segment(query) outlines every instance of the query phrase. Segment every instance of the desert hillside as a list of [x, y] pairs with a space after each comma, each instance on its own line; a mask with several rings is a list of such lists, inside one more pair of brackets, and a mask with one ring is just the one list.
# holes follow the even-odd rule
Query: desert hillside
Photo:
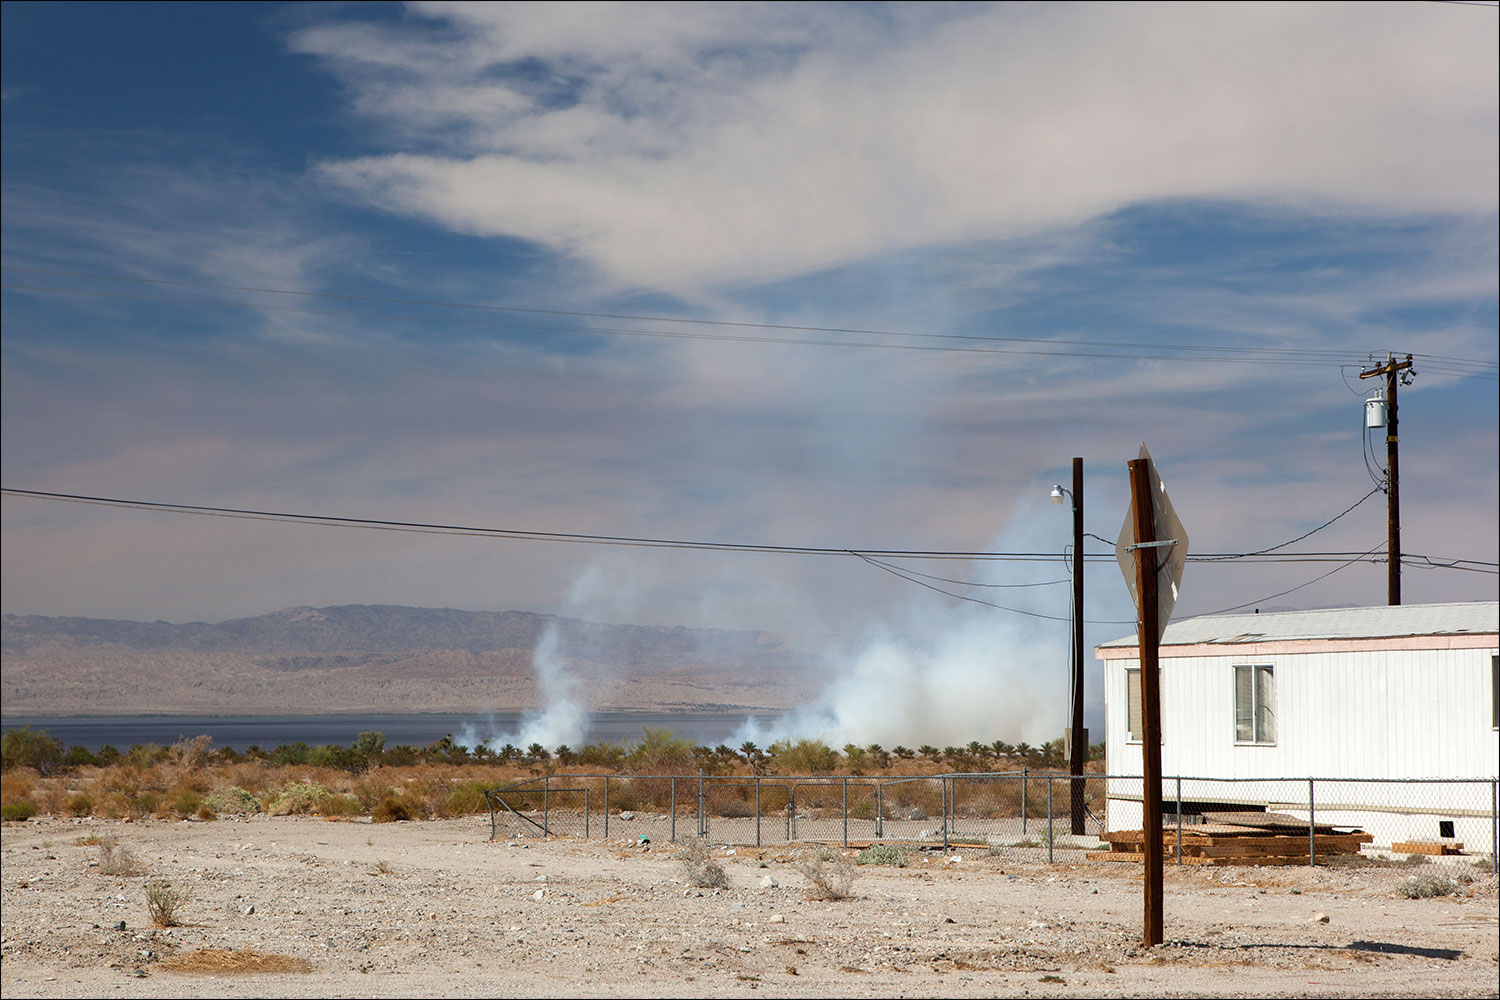
[[519, 611], [485, 612], [391, 606], [352, 605], [322, 608], [301, 607], [217, 623], [173, 623], [8, 615], [3, 618], [3, 706], [6, 715], [158, 713], [237, 714], [515, 710], [541, 706], [534, 651], [543, 646], [564, 675], [575, 680], [591, 705], [600, 709], [786, 708], [812, 694], [811, 658], [790, 639], [765, 632], [603, 624]]

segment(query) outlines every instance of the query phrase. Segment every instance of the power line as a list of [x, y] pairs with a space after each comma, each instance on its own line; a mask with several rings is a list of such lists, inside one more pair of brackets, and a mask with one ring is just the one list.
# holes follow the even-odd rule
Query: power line
[[[777, 545], [560, 532], [359, 518], [339, 515], [309, 514], [126, 499], [36, 491], [5, 487], [0, 492], [15, 497], [169, 513], [321, 526], [487, 538], [621, 546], [753, 553], [828, 556], [1012, 562], [1053, 562], [1059, 557], [1056, 552], [1000, 552]], [[1187, 556], [1189, 561], [1215, 562], [1238, 558], [1243, 563], [1323, 563], [1368, 557], [1369, 553], [1333, 552], [1279, 554], [1213, 553]], [[1433, 557], [1411, 556], [1427, 560], [1433, 568], [1460, 568], [1500, 569], [1500, 564], [1465, 559], [1433, 561]], [[1114, 562], [1115, 556], [1111, 553], [1085, 553], [1085, 560], [1092, 562]]]
[[[1052, 621], [1072, 622], [1071, 616], [1058, 616], [1039, 613], [1002, 605], [976, 598], [952, 592], [936, 586], [903, 571], [899, 568], [856, 552], [852, 553], [871, 565], [907, 581], [952, 598], [1020, 615]], [[1086, 620], [1087, 624], [1131, 624], [1134, 620]]]
[[[342, 294], [234, 284], [117, 275], [4, 265], [6, 271], [64, 277], [369, 303], [411, 305], [490, 312], [739, 329], [906, 339], [917, 343], [852, 342], [783, 337], [732, 336], [671, 331], [511, 324], [437, 317], [313, 309], [210, 299], [188, 299], [41, 286], [7, 285], [12, 290], [171, 302], [257, 310], [515, 329], [544, 330], [618, 336], [636, 336], [805, 345], [1150, 360], [1187, 360], [1228, 363], [1267, 363], [1310, 366], [1346, 359], [1347, 352], [1291, 348], [1216, 347], [1192, 345], [946, 334], [784, 324], [494, 305], [456, 301]], [[1500, 377], [1500, 366], [1480, 360], [1422, 356], [1429, 368], [1438, 363], [1459, 368], [1446, 373], [1464, 377]], [[1040, 345], [1066, 348], [1093, 347], [1140, 352], [1166, 351], [1172, 354], [1101, 354], [1088, 351], [1007, 349], [937, 345], [931, 341]]]
[[1264, 555], [1293, 544], [1306, 538], [1315, 533], [1328, 527], [1342, 517], [1356, 508], [1382, 489], [1378, 486], [1357, 501], [1324, 523], [1297, 537], [1270, 547], [1242, 555], [1225, 556], [1203, 561], [1214, 561], [1246, 558], [1251, 556]]
[[[3, 289], [139, 301], [209, 306], [265, 312], [419, 322], [425, 324], [515, 330], [700, 341], [893, 350], [1127, 360], [1178, 360], [1206, 362], [1273, 364], [1286, 366], [1323, 367], [1329, 360], [1300, 360], [1293, 358], [1254, 358], [1229, 356], [1228, 352], [1246, 350], [1237, 348], [1167, 347], [1172, 350], [1221, 351], [1220, 356], [1181, 356], [1065, 350], [1048, 351], [1011, 348], [840, 340], [822, 340], [803, 337], [779, 337], [613, 328], [590, 326], [564, 326], [341, 310], [165, 296], [139, 295], [131, 293], [10, 284]], [[1088, 344], [1092, 342], [869, 331], [864, 335], [875, 336], [1072, 345]], [[657, 320], [707, 324], [713, 321], [693, 320]], [[1144, 349], [1152, 345], [1108, 345]], [[758, 324], [724, 323], [729, 326], [754, 326]], [[588, 316], [604, 314], [575, 313], [570, 315]], [[840, 334], [858, 331], [832, 330]], [[766, 324], [771, 329], [790, 329]], [[517, 309], [512, 311], [549, 312]]]
[[1261, 604], [1265, 602], [1294, 592], [1328, 577], [1380, 550], [1383, 543], [1321, 575], [1289, 589], [1252, 601], [1231, 607], [1208, 613], [1212, 615], [1225, 614], [1229, 612]]

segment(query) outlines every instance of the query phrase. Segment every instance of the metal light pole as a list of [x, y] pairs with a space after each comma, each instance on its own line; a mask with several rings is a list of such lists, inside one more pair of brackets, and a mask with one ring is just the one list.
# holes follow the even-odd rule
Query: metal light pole
[[1070, 792], [1071, 832], [1075, 835], [1085, 834], [1085, 811], [1083, 775], [1088, 752], [1087, 730], [1083, 727], [1084, 652], [1083, 635], [1083, 477], [1081, 456], [1072, 459], [1072, 490], [1054, 484], [1050, 497], [1055, 504], [1061, 504], [1064, 495], [1070, 498], [1073, 512], [1073, 652], [1072, 715], [1070, 733]]

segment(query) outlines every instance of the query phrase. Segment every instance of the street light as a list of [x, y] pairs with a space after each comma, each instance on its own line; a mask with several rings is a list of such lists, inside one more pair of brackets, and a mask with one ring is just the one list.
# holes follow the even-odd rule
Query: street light
[[1083, 642], [1083, 489], [1081, 456], [1072, 459], [1073, 485], [1071, 491], [1059, 484], [1054, 485], [1049, 496], [1053, 505], [1062, 505], [1065, 498], [1070, 499], [1073, 516], [1073, 671], [1072, 718], [1069, 733], [1070, 750], [1071, 830], [1074, 835], [1085, 834], [1085, 815], [1083, 774], [1088, 748], [1087, 732], [1083, 726], [1084, 651]]

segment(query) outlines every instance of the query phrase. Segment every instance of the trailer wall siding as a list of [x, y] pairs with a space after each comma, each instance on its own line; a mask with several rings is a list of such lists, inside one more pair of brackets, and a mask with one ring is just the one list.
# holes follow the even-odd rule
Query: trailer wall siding
[[[1360, 778], [1489, 777], [1500, 774], [1500, 738], [1493, 724], [1493, 661], [1498, 648], [1281, 653], [1263, 647], [1248, 655], [1229, 650], [1218, 656], [1162, 656], [1160, 670], [1163, 773], [1238, 778], [1333, 777]], [[1266, 745], [1236, 743], [1234, 667], [1268, 665], [1274, 669], [1275, 707], [1274, 743]], [[1109, 658], [1106, 681], [1106, 738], [1111, 773], [1141, 773], [1140, 745], [1128, 737], [1128, 672], [1138, 665], [1133, 658]]]

